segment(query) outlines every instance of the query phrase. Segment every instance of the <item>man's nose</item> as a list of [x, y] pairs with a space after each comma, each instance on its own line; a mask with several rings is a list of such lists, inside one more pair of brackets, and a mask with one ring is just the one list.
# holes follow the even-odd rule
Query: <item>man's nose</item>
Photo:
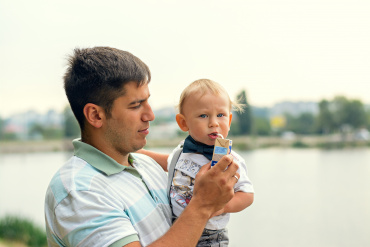
[[149, 121], [153, 121], [155, 118], [154, 112], [153, 112], [151, 107], [148, 102], [147, 104], [145, 104], [144, 108], [144, 112], [142, 116], [142, 120], [145, 122]]

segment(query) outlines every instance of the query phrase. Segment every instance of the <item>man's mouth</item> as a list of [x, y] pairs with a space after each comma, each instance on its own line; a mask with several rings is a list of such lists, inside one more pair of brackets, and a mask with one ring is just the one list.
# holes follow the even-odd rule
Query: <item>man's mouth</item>
[[139, 133], [148, 134], [149, 134], [149, 126], [148, 128], [142, 129], [138, 131]]

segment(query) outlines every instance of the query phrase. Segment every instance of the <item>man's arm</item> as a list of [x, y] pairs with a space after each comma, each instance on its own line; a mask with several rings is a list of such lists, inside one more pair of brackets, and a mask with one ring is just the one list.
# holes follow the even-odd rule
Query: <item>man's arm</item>
[[[213, 167], [211, 168], [210, 163], [202, 167], [196, 177], [196, 182], [194, 187], [193, 196], [190, 202], [180, 216], [166, 234], [147, 247], [171, 247], [175, 245], [178, 247], [183, 247], [196, 246], [197, 243], [209, 218], [216, 212], [224, 207], [234, 196], [234, 187], [236, 180], [233, 176], [235, 175], [240, 176], [236, 172], [238, 168], [237, 164], [233, 162], [233, 157], [230, 155], [226, 155]], [[133, 242], [124, 247], [137, 247], [141, 246], [139, 242]]]

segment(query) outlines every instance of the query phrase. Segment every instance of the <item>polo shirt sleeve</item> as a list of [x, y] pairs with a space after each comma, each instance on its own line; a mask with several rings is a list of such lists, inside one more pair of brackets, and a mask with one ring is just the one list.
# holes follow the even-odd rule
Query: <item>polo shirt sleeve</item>
[[127, 244], [135, 241], [139, 241], [138, 234], [132, 225], [129, 217], [123, 209], [122, 203], [115, 200], [112, 196], [106, 195], [92, 191], [81, 191], [73, 190], [59, 203], [55, 209], [55, 225], [54, 229], [58, 229], [57, 236], [62, 239], [67, 246], [115, 246], [118, 244]]
[[121, 247], [126, 245], [132, 242], [134, 242], [139, 241], [137, 235], [130, 235], [132, 236], [128, 236], [108, 246], [111, 247]]

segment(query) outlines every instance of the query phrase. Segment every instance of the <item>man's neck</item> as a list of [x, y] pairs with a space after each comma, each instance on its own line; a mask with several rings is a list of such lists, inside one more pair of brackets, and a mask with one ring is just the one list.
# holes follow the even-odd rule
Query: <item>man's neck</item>
[[117, 150], [108, 143], [104, 142], [104, 138], [94, 137], [87, 135], [83, 135], [81, 139], [81, 141], [92, 146], [105, 154], [113, 159], [118, 163], [124, 166], [131, 166], [130, 162], [129, 161], [129, 154], [131, 153], [123, 154]]

